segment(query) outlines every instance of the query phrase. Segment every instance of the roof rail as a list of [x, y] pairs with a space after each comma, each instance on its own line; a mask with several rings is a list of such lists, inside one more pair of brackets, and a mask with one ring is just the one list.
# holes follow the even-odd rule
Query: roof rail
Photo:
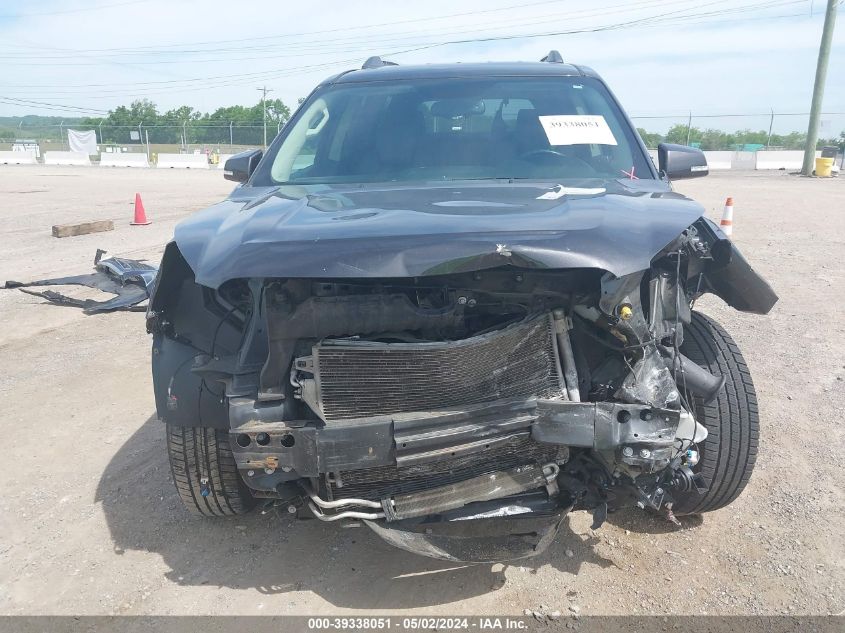
[[547, 55], [540, 60], [541, 62], [554, 63], [559, 63], [563, 65], [564, 61], [560, 53], [556, 50], [551, 50]]
[[394, 66], [398, 65], [397, 63], [385, 60], [378, 56], [371, 56], [363, 63], [362, 69], [369, 69], [378, 68], [386, 66]]

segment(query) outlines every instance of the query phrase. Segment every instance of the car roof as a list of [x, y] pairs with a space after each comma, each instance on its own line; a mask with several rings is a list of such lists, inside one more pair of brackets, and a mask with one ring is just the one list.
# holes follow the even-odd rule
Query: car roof
[[349, 83], [404, 80], [411, 79], [427, 79], [510, 76], [514, 77], [537, 76], [584, 76], [599, 77], [595, 71], [585, 66], [565, 63], [539, 62], [489, 62], [485, 63], [461, 63], [414, 65], [403, 66], [386, 63], [382, 66], [351, 70], [332, 77], [323, 83]]

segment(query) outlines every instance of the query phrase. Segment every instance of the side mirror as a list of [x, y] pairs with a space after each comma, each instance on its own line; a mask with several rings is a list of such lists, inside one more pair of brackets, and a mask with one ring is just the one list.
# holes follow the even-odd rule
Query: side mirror
[[239, 153], [226, 160], [224, 167], [224, 179], [237, 182], [246, 182], [254, 171], [259, 163], [263, 155], [263, 151], [256, 149]]
[[691, 147], [676, 144], [660, 143], [658, 147], [658, 168], [670, 180], [674, 180], [701, 177], [708, 175], [709, 171], [705, 155], [701, 150]]

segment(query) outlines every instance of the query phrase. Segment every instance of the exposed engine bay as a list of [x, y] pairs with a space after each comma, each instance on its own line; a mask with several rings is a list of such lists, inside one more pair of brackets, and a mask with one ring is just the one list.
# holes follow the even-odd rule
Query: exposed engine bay
[[[233, 280], [212, 291], [186, 283], [181, 293], [200, 292], [211, 324], [207, 341], [182, 332], [183, 301], [166, 311], [150, 311], [148, 326], [155, 334], [154, 375], [173, 376], [156, 386], [157, 404], [172, 424], [199, 411], [205, 425], [228, 429], [233, 458], [251, 495], [321, 521], [364, 521], [389, 542], [415, 552], [446, 559], [480, 561], [518, 558], [540, 552], [553, 537], [564, 515], [573, 508], [592, 511], [596, 529], [614, 509], [634, 505], [659, 511], [673, 521], [674, 494], [706, 492], [707, 484], [694, 470], [707, 430], [696, 418], [692, 399], [709, 402], [725, 383], [680, 352], [694, 299], [724, 283], [714, 270], [747, 265], [737, 253], [719, 253], [721, 242], [706, 221], [699, 221], [659, 254], [648, 270], [618, 278], [597, 269], [520, 269], [509, 266], [412, 278], [278, 279]], [[180, 403], [199, 387], [199, 398], [186, 413]], [[736, 295], [736, 301], [755, 301], [751, 291]], [[461, 536], [472, 525], [472, 543]]]

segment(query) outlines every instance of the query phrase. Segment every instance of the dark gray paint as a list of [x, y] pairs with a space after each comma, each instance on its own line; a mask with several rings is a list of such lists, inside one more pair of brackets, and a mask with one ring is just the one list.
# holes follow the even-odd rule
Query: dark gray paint
[[556, 200], [538, 199], [558, 183], [483, 181], [262, 188], [244, 187], [236, 189], [228, 199], [188, 218], [176, 227], [175, 241], [200, 284], [215, 288], [229, 279], [259, 277], [348, 278], [409, 277], [481, 270], [506, 265], [535, 269], [598, 268], [620, 276], [648, 268], [652, 258], [704, 213], [702, 206], [670, 190], [665, 182], [650, 180], [632, 180], [565, 182], [566, 187], [605, 187], [606, 193], [598, 195], [566, 195]]

